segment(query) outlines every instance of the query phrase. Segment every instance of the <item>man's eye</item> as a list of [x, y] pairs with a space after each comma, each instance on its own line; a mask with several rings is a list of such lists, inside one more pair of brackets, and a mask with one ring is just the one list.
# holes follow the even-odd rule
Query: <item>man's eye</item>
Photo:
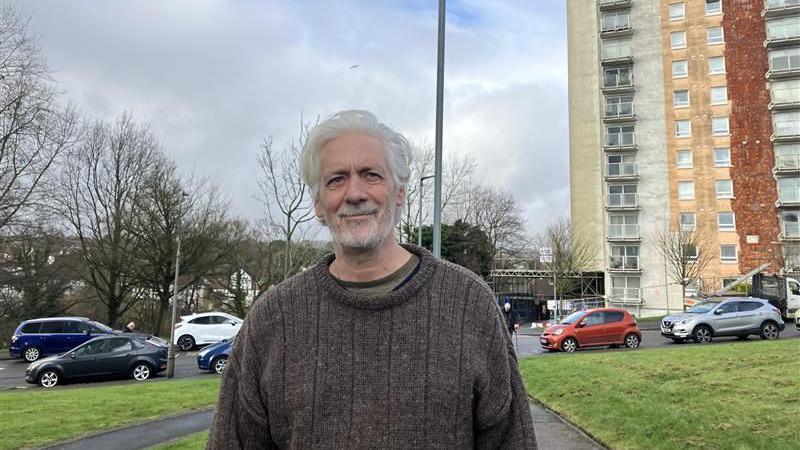
[[330, 187], [335, 186], [342, 184], [344, 180], [344, 176], [338, 176], [330, 179], [326, 184], [326, 185]]
[[382, 175], [379, 174], [375, 172], [367, 172], [366, 176], [365, 177], [367, 181], [379, 181], [383, 179]]

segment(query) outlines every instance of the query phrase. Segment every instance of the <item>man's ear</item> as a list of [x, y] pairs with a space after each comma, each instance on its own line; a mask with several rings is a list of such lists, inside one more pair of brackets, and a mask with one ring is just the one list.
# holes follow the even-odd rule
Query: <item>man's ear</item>
[[401, 186], [397, 191], [396, 200], [396, 204], [398, 207], [403, 205], [405, 197], [405, 187]]
[[323, 225], [326, 224], [324, 217], [324, 211], [318, 200], [314, 199], [313, 201], [314, 211], [315, 209], [315, 214], [317, 218]]

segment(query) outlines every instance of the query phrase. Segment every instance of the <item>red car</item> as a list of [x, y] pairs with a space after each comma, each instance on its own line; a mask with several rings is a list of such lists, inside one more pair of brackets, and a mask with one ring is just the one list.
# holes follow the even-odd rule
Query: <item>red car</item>
[[540, 345], [547, 350], [560, 350], [566, 352], [573, 352], [580, 347], [609, 346], [615, 347], [621, 345], [633, 349], [639, 347], [642, 337], [635, 320], [627, 310], [619, 308], [598, 308], [573, 313], [566, 317], [558, 324], [547, 327], [540, 337]]

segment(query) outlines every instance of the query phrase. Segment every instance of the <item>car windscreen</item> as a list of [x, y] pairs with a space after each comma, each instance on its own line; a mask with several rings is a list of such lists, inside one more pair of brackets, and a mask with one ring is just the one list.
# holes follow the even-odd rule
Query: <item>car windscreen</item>
[[696, 304], [685, 312], [692, 313], [702, 314], [708, 312], [719, 304], [720, 302], [705, 301]]
[[95, 321], [91, 321], [91, 324], [96, 327], [102, 332], [106, 332], [107, 333], [113, 331], [111, 328], [101, 323]]
[[585, 313], [585, 311], [579, 311], [571, 314], [565, 318], [559, 323], [564, 324], [570, 324], [574, 323], [582, 317]]

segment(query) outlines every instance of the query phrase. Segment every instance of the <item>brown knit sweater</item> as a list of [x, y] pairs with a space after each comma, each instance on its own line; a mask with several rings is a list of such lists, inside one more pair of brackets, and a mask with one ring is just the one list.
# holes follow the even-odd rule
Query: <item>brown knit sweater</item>
[[218, 404], [209, 436], [208, 449], [317, 448], [401, 449], [414, 448], [537, 448], [526, 395], [519, 373], [512, 344], [491, 289], [477, 276], [460, 266], [436, 259], [423, 248], [406, 245], [406, 249], [420, 256], [420, 269], [407, 283], [387, 295], [363, 296], [346, 290], [331, 277], [328, 267], [335, 256], [331, 255], [318, 265], [270, 289], [254, 305], [243, 324], [222, 379]]

